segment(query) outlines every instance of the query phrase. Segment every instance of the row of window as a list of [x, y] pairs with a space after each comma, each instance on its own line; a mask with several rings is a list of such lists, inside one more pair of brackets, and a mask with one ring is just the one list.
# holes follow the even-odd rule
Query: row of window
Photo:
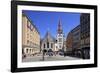
[[81, 39], [83, 39], [89, 37], [90, 37], [90, 33], [84, 33], [86, 34], [82, 34]]
[[58, 38], [58, 42], [62, 42], [64, 40], [62, 38]]
[[78, 32], [73, 33], [73, 36], [80, 36], [80, 31], [76, 31]]
[[39, 48], [39, 45], [28, 40], [27, 39], [27, 44], [31, 44], [29, 45], [37, 48]]
[[90, 44], [90, 38], [86, 38], [88, 39], [81, 40], [81, 44]]
[[[49, 48], [53, 48], [53, 43], [51, 43], [51, 46], [49, 42], [46, 43], [48, 44], [44, 44], [44, 48]], [[46, 46], [47, 46], [48, 47], [46, 47]]]
[[30, 24], [30, 23], [27, 19], [27, 26], [32, 32], [33, 30], [37, 32], [35, 33], [38, 33], [36, 29], [35, 30], [32, 24]]
[[32, 49], [26, 49], [26, 53], [33, 52], [35, 51]]

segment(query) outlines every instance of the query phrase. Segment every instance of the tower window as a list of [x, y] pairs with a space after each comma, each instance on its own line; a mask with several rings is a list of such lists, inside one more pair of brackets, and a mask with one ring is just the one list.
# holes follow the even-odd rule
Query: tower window
[[44, 47], [45, 49], [45, 45], [44, 43]]
[[60, 34], [57, 36], [62, 37], [62, 35]]
[[59, 38], [59, 42], [62, 42], [62, 38]]
[[62, 48], [61, 44], [60, 46], [59, 44], [59, 48]]

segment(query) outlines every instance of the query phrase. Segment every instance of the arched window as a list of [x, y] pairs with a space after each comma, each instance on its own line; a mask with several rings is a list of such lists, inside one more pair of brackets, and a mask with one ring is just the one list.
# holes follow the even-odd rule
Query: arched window
[[49, 42], [47, 42], [47, 48], [49, 48]]
[[30, 51], [31, 53], [31, 48]]
[[53, 43], [51, 43], [51, 48], [53, 48]]
[[27, 54], [28, 53], [28, 49], [26, 49]]

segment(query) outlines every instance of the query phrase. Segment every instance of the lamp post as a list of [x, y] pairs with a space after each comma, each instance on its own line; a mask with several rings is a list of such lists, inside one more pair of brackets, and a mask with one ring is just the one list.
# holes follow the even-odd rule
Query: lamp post
[[[43, 56], [42, 60], [44, 61], [45, 60], [45, 56], [44, 58], [46, 52], [47, 52], [46, 48], [42, 50], [43, 54]], [[47, 32], [47, 41], [48, 43], [49, 36], [48, 38], [49, 32]], [[49, 44], [47, 44], [47, 45], [48, 45]], [[47, 48], [48, 48], [48, 47], [47, 46]]]
[[43, 52], [43, 60], [44, 62], [44, 57], [45, 53], [44, 52], [44, 48], [42, 52]]
[[45, 60], [44, 56], [45, 56], [46, 51], [47, 50], [43, 49], [43, 62]]

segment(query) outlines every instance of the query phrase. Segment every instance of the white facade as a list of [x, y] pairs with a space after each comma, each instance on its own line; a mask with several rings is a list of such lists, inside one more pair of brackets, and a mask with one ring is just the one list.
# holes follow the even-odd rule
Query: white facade
[[44, 49], [48, 51], [49, 50], [51, 49], [53, 52], [55, 49], [55, 40], [48, 31], [46, 35], [44, 38], [45, 39], [42, 39], [41, 45], [41, 49], [44, 50]]
[[57, 40], [57, 42], [58, 48], [57, 46], [58, 50], [63, 49], [64, 49], [64, 36], [62, 28], [61, 21], [59, 20], [58, 28], [57, 33], [57, 38], [56, 36]]
[[57, 34], [57, 39], [58, 49], [62, 49], [63, 47], [64, 39], [63, 34]]

